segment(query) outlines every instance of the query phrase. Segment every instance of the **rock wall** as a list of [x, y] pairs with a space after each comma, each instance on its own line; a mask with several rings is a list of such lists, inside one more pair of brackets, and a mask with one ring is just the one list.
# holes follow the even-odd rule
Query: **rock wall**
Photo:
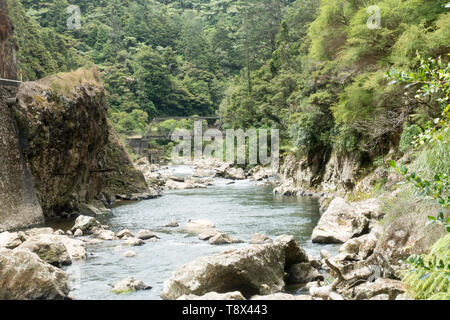
[[355, 186], [360, 178], [360, 172], [361, 162], [356, 155], [339, 155], [336, 151], [331, 152], [326, 150], [317, 150], [316, 152], [312, 152], [309, 156], [298, 159], [293, 155], [288, 155], [285, 159], [280, 169], [280, 174], [281, 186], [275, 189], [275, 193], [286, 194], [300, 194], [304, 193], [308, 194], [311, 190], [318, 191], [344, 193], [351, 191]]
[[[124, 146], [106, 118], [107, 106], [104, 89], [98, 80], [95, 69], [91, 70], [78, 70], [71, 73], [49, 77], [35, 82], [23, 82], [18, 90], [0, 88], [1, 97], [0, 104], [0, 231], [27, 226], [43, 221], [44, 217], [58, 216], [66, 212], [76, 212], [87, 203], [103, 201], [107, 205], [113, 203], [116, 195], [148, 193], [148, 187], [142, 174], [135, 169]], [[17, 96], [18, 104], [11, 106], [6, 106], [6, 98]]]
[[15, 90], [8, 89], [0, 87], [0, 232], [4, 231], [8, 229], [17, 228], [41, 222], [44, 218], [42, 210], [37, 199], [32, 177], [21, 151], [22, 147], [19, 138], [18, 129], [14, 118], [12, 109], [6, 105], [5, 100], [15, 94]]
[[15, 109], [15, 116], [19, 125], [20, 136], [24, 142], [23, 152], [33, 177], [38, 199], [46, 217], [56, 216], [64, 212], [77, 211], [80, 204], [105, 199], [104, 192], [108, 193], [108, 201], [117, 194], [147, 192], [147, 187], [143, 175], [135, 170], [127, 153], [113, 129], [109, 125], [106, 117], [107, 107], [105, 92], [96, 75], [96, 70], [79, 70], [67, 74], [49, 77], [35, 82], [26, 82], [21, 85], [17, 94], [18, 103]]
[[0, 78], [13, 79], [14, 81], [17, 77], [16, 62], [16, 58], [15, 53], [16, 49], [15, 44], [11, 41], [12, 35], [13, 37], [14, 28], [7, 14], [6, 0], [0, 0]]
[[[22, 152], [23, 146], [22, 142], [19, 138], [19, 133], [13, 110], [6, 102], [8, 98], [14, 97], [18, 90], [12, 88], [0, 87], [0, 232], [7, 229], [16, 228], [40, 222], [44, 219], [42, 210], [37, 199], [31, 174], [27, 166]], [[13, 27], [8, 17], [6, 7], [6, 1], [0, 0], [0, 78], [16, 79], [15, 47], [11, 40], [13, 33]]]

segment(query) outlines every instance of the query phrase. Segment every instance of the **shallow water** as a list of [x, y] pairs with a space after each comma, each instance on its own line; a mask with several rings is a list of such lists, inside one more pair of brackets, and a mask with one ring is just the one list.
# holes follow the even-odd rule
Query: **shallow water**
[[[312, 232], [320, 217], [318, 199], [308, 198], [282, 197], [273, 196], [271, 187], [261, 187], [250, 181], [240, 181], [228, 186], [229, 180], [216, 179], [214, 186], [204, 189], [174, 191], [166, 192], [163, 197], [119, 207], [113, 210], [113, 215], [105, 221], [116, 232], [126, 228], [135, 233], [144, 228], [156, 232], [161, 238], [157, 243], [148, 243], [141, 247], [132, 247], [116, 248], [123, 241], [111, 241], [88, 246], [88, 259], [83, 262], [77, 262], [66, 269], [70, 276], [72, 288], [71, 296], [78, 299], [160, 299], [163, 284], [178, 267], [199, 257], [225, 251], [234, 247], [243, 247], [247, 244], [223, 246], [213, 246], [194, 237], [174, 229], [167, 228], [163, 226], [175, 219], [182, 225], [190, 219], [208, 219], [214, 222], [217, 228], [242, 240], [248, 242], [254, 233], [258, 232], [273, 237], [284, 234], [294, 235], [299, 242], [310, 255], [318, 256], [321, 249], [326, 249], [334, 253], [337, 247], [312, 244], [310, 240]], [[116, 295], [110, 292], [110, 285], [130, 276], [153, 287], [151, 291], [143, 291], [125, 295]], [[173, 170], [176, 175], [188, 175], [190, 168], [178, 167]], [[123, 258], [123, 253], [131, 249], [138, 254], [132, 258]]]

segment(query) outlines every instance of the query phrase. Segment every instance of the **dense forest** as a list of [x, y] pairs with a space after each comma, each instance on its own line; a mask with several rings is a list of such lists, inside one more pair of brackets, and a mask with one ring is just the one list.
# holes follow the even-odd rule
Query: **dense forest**
[[[388, 1], [302, 0], [292, 1], [270, 0], [117, 1], [58, 1], [9, 0], [16, 29], [19, 65], [25, 80], [32, 80], [60, 71], [65, 71], [94, 63], [99, 66], [109, 97], [110, 117], [121, 133], [135, 133], [143, 130], [149, 117], [157, 115], [210, 115], [220, 112], [230, 127], [279, 127], [282, 133], [284, 151], [306, 154], [322, 149], [333, 148], [342, 152], [357, 152], [373, 161], [399, 143], [403, 129], [410, 135], [411, 131], [426, 130], [440, 112], [440, 107], [433, 102], [417, 100], [413, 96], [404, 94], [400, 85], [393, 85], [384, 75], [391, 69], [412, 70], [419, 65], [418, 52], [421, 56], [447, 59], [450, 17], [445, 1]], [[80, 6], [81, 28], [69, 29], [67, 23], [73, 13], [67, 10], [70, 4]], [[366, 27], [371, 14], [366, 8], [375, 3], [380, 9], [380, 28]]]

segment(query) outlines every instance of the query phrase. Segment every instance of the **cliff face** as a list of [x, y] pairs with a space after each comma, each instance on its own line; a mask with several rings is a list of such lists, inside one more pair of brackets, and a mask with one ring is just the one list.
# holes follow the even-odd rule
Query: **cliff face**
[[13, 96], [16, 90], [10, 90], [0, 87], [0, 232], [10, 229], [21, 227], [41, 222], [44, 218], [42, 210], [37, 199], [31, 174], [27, 166], [21, 150], [21, 146], [17, 126], [11, 108], [5, 104], [6, 98]]
[[[18, 104], [15, 108], [15, 116], [18, 123], [20, 136], [24, 143], [23, 153], [32, 174], [38, 199], [46, 217], [56, 216], [63, 212], [77, 211], [79, 205], [94, 200], [111, 199], [115, 194], [147, 192], [147, 187], [143, 176], [135, 170], [127, 154], [113, 130], [108, 124], [106, 116], [107, 108], [105, 92], [98, 80], [95, 69], [90, 70], [80, 70], [67, 74], [50, 77], [34, 82], [23, 83], [18, 90]], [[113, 155], [110, 150], [117, 150]], [[113, 178], [116, 183], [110, 183]]]
[[299, 160], [293, 155], [287, 156], [280, 169], [281, 179], [283, 183], [281, 187], [276, 189], [276, 192], [295, 194], [310, 190], [314, 190], [345, 193], [353, 190], [361, 177], [359, 173], [361, 165], [360, 159], [353, 155], [339, 155], [335, 152], [321, 151], [311, 153], [311, 156], [303, 158]]
[[[7, 99], [16, 96], [17, 89], [0, 87], [0, 232], [8, 229], [20, 227], [40, 222], [44, 219], [42, 210], [37, 199], [32, 177], [22, 153], [22, 145], [20, 139], [17, 124], [15, 120], [12, 108], [6, 104]], [[15, 48], [10, 39], [13, 34], [13, 27], [8, 17], [6, 9], [6, 1], [0, 0], [0, 78], [16, 79]]]
[[0, 0], [0, 78], [12, 79], [15, 80], [17, 76], [16, 63], [16, 58], [15, 53], [16, 49], [15, 46], [11, 40], [14, 30], [13, 26], [7, 14], [6, 0]]
[[39, 201], [46, 216], [54, 216], [63, 211], [69, 212], [76, 209], [78, 203], [91, 200], [101, 192], [101, 180], [99, 172], [103, 169], [105, 150], [109, 134], [106, 116], [107, 107], [104, 90], [95, 79], [89, 79], [90, 73], [86, 72], [78, 72], [81, 74], [56, 76], [43, 79], [36, 82], [25, 82], [20, 87], [17, 95], [19, 103], [15, 108], [15, 114], [19, 127], [20, 135], [24, 142], [23, 152], [33, 176]]

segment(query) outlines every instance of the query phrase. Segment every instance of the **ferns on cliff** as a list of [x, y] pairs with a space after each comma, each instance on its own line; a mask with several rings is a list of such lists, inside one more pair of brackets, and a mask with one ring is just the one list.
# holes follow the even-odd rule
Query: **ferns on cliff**
[[450, 234], [448, 234], [433, 245], [429, 254], [421, 257], [421, 262], [417, 263], [420, 258], [414, 257], [410, 258], [412, 263], [416, 259], [415, 267], [412, 269], [404, 273], [403, 281], [407, 287], [410, 294], [415, 299], [446, 300], [450, 300]]

